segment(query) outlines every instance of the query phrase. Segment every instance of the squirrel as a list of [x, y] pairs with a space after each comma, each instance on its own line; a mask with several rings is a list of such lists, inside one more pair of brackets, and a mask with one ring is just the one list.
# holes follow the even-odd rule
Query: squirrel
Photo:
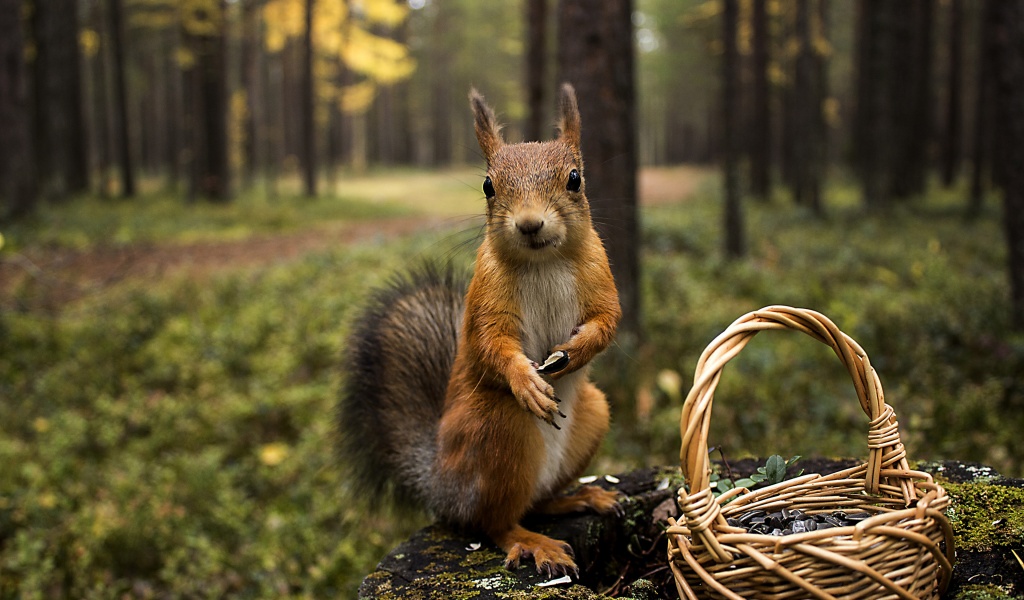
[[485, 230], [469, 285], [449, 270], [427, 265], [397, 278], [373, 295], [349, 338], [338, 420], [341, 446], [355, 489], [374, 499], [390, 492], [398, 502], [424, 507], [444, 522], [484, 533], [506, 553], [505, 566], [511, 570], [531, 556], [539, 572], [579, 575], [570, 544], [524, 529], [519, 522], [526, 513], [562, 514], [590, 509], [621, 514], [620, 493], [586, 485], [567, 495], [560, 493], [588, 467], [610, 425], [607, 397], [588, 379], [588, 363], [612, 342], [621, 313], [617, 291], [603, 245], [592, 225], [583, 174], [580, 116], [574, 88], [564, 83], [560, 93], [560, 136], [549, 142], [504, 143], [494, 112], [475, 89], [469, 93], [476, 135], [487, 165]]

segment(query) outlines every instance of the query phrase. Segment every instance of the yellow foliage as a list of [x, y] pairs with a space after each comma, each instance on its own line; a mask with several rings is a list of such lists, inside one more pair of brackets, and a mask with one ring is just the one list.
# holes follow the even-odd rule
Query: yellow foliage
[[367, 20], [371, 23], [379, 24], [391, 27], [395, 27], [399, 25], [404, 21], [408, 14], [409, 10], [408, 4], [404, 2], [400, 3], [393, 0], [364, 0], [361, 2], [363, 11]]
[[682, 22], [686, 25], [692, 27], [709, 21], [719, 16], [722, 11], [722, 3], [718, 0], [708, 0], [701, 4], [692, 8], [683, 15]]
[[365, 80], [365, 81], [342, 88], [340, 98], [340, 107], [342, 111], [348, 114], [361, 114], [366, 112], [372, 104], [376, 94], [376, 85], [373, 81]]
[[837, 97], [827, 97], [822, 102], [822, 112], [826, 125], [831, 128], [838, 128], [841, 124], [841, 118], [840, 103]]
[[245, 155], [244, 150], [247, 140], [247, 132], [245, 126], [249, 113], [247, 94], [244, 89], [238, 89], [232, 93], [229, 106], [229, 160], [233, 169], [238, 170], [245, 166]]
[[130, 4], [133, 9], [143, 7], [151, 9], [175, 9], [178, 0], [131, 0]]
[[392, 83], [408, 77], [415, 69], [415, 61], [409, 56], [407, 47], [393, 40], [374, 35], [361, 29], [353, 28], [350, 41], [342, 50], [342, 56], [347, 66], [354, 71], [368, 76], [383, 84]]
[[89, 59], [93, 58], [98, 53], [100, 46], [100, 35], [93, 29], [89, 28], [85, 28], [80, 31], [79, 38], [80, 47], [84, 58]]
[[315, 87], [315, 91], [319, 102], [327, 103], [332, 102], [337, 98], [340, 92], [338, 87], [333, 81], [326, 79], [320, 79]]
[[196, 58], [194, 53], [187, 48], [179, 46], [175, 51], [175, 61], [180, 68], [184, 70], [188, 70], [194, 67], [196, 63]]
[[833, 47], [829, 40], [819, 34], [813, 38], [812, 44], [817, 55], [824, 57], [831, 57], [833, 53]]
[[158, 12], [150, 11], [143, 11], [130, 13], [129, 20], [129, 28], [138, 28], [161, 29], [167, 28], [176, 25], [178, 21], [178, 15], [171, 11], [162, 11]]
[[259, 460], [265, 465], [273, 467], [278, 465], [285, 460], [290, 453], [290, 448], [286, 443], [276, 442], [263, 445], [260, 449], [259, 454]]
[[314, 12], [314, 41], [318, 51], [328, 55], [337, 55], [344, 43], [345, 34], [349, 26], [348, 19], [349, 19], [348, 6], [346, 2], [330, 1], [332, 2], [321, 2], [316, 5]]
[[[408, 17], [409, 9], [406, 3], [395, 0], [354, 0], [352, 5], [334, 0], [317, 0], [313, 10], [314, 77], [317, 103], [337, 102], [342, 111], [351, 114], [358, 114], [366, 111], [372, 103], [379, 84], [387, 85], [409, 77], [417, 66], [406, 46], [392, 39], [371, 33], [367, 29], [368, 24], [376, 24], [391, 28], [398, 26]], [[280, 52], [289, 41], [305, 34], [306, 0], [268, 0], [263, 8], [262, 16], [265, 24], [265, 44], [269, 52]], [[365, 77], [362, 82], [340, 89], [334, 83], [338, 76], [339, 59], [348, 69]]]
[[[305, 29], [305, 6], [303, 0], [270, 0], [264, 5], [263, 12], [264, 21], [266, 26], [265, 43], [268, 50], [272, 52], [277, 52], [283, 49], [288, 39], [302, 35]], [[318, 12], [314, 10], [314, 17]]]
[[182, 26], [188, 34], [199, 36], [211, 36], [219, 34], [222, 28], [223, 14], [218, 0], [182, 0], [180, 9]]

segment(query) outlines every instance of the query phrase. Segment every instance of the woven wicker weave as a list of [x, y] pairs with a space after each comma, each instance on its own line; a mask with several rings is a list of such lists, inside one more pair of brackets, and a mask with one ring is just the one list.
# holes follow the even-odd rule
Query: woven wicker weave
[[[938, 598], [950, 579], [954, 554], [951, 528], [944, 514], [948, 501], [945, 491], [927, 473], [910, 470], [892, 407], [885, 403], [880, 382], [863, 349], [823, 315], [809, 310], [774, 305], [741, 317], [707, 347], [698, 363], [693, 386], [684, 403], [681, 420], [682, 443], [680, 459], [687, 486], [678, 492], [682, 517], [668, 528], [669, 561], [680, 597], [745, 599], [824, 598]], [[867, 461], [859, 466], [826, 476], [809, 474], [752, 492], [738, 487], [715, 498], [711, 490], [707, 439], [713, 396], [723, 368], [759, 330], [790, 329], [800, 331], [831, 347], [852, 376], [858, 399], [869, 420]], [[838, 510], [867, 512], [873, 515], [855, 525], [781, 536], [757, 535], [729, 525], [725, 519], [757, 509], [777, 511], [797, 508], [810, 515]]]

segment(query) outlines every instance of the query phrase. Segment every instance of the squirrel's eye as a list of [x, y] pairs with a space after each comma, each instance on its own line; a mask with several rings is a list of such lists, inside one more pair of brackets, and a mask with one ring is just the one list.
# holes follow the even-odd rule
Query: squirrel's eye
[[574, 168], [569, 174], [568, 181], [566, 187], [567, 190], [571, 192], [579, 192], [581, 188], [582, 179], [580, 173]]
[[489, 176], [484, 179], [483, 190], [487, 198], [493, 198], [495, 195], [495, 191], [491, 180]]

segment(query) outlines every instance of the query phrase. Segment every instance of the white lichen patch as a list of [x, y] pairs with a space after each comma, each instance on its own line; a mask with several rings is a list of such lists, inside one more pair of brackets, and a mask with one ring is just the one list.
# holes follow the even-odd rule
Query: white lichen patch
[[472, 582], [474, 586], [479, 589], [489, 590], [498, 590], [507, 587], [505, 577], [501, 575], [496, 575], [491, 577], [475, 580]]

